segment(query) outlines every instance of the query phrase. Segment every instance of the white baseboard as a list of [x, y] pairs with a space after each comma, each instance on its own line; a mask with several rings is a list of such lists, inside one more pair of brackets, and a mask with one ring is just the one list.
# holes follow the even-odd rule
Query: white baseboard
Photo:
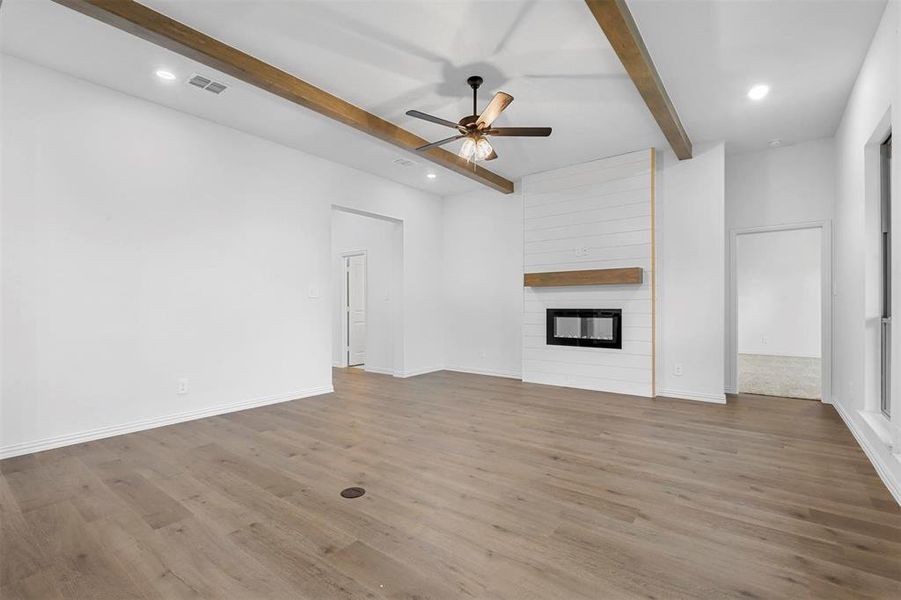
[[364, 364], [364, 371], [371, 373], [390, 375], [395, 375], [395, 372], [393, 368], [372, 367]]
[[[876, 432], [866, 432], [863, 427], [870, 427], [865, 423], [859, 424], [837, 398], [833, 398], [832, 404], [858, 443], [873, 466], [882, 481], [898, 504], [901, 505], [901, 458], [893, 454], [890, 447], [883, 443]], [[894, 467], [886, 461], [896, 461]], [[875, 444], [883, 444], [883, 448], [877, 448]]]
[[733, 384], [729, 384], [725, 386], [725, 393], [728, 394], [738, 394], [737, 388], [738, 387]]
[[633, 396], [637, 398], [653, 398], [650, 381], [642, 383], [616, 382], [615, 380], [606, 380], [589, 377], [580, 377], [556, 374], [540, 373], [536, 376], [535, 374], [524, 373], [521, 380], [525, 383], [610, 394], [615, 394], [623, 396]]
[[683, 390], [678, 390], [670, 388], [659, 388], [657, 391], [657, 397], [664, 397], [714, 403], [726, 404], [726, 398], [724, 393], [717, 394], [713, 393], [687, 391]]
[[332, 385], [328, 385], [308, 389], [284, 395], [270, 396], [173, 414], [134, 421], [127, 423], [102, 427], [94, 429], [0, 447], [0, 459], [8, 458], [109, 437], [135, 432], [227, 413], [334, 392]]
[[438, 367], [433, 367], [401, 372], [395, 374], [396, 377], [405, 378], [417, 376], [444, 370], [443, 365]]
[[521, 373], [515, 372], [502, 371], [483, 369], [455, 366], [446, 366], [445, 370], [449, 371], [472, 374], [491, 376], [521, 380], [522, 378]]

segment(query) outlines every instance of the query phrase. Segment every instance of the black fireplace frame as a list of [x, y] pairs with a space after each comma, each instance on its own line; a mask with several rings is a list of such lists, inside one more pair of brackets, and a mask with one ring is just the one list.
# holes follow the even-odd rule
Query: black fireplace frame
[[[622, 309], [561, 309], [547, 308], [546, 313], [546, 345], [552, 345], [622, 349]], [[554, 321], [557, 316], [566, 317], [593, 318], [613, 318], [613, 340], [604, 340], [584, 338], [559, 338], [554, 335]]]

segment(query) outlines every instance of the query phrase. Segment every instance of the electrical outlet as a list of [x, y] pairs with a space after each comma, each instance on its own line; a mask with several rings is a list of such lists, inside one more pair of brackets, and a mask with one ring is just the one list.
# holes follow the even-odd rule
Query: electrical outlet
[[674, 366], [674, 375], [678, 376], [682, 376], [683, 374], [683, 367], [681, 363], [675, 363]]
[[177, 384], [177, 395], [186, 395], [189, 390], [189, 380], [186, 378], [179, 378]]
[[486, 351], [483, 350], [479, 352], [479, 357], [483, 359], [487, 357], [487, 355]]

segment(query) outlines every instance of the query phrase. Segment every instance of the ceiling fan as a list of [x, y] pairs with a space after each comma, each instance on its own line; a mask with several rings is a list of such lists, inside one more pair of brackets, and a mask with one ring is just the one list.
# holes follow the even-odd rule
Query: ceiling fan
[[513, 100], [513, 96], [498, 91], [480, 115], [477, 111], [477, 90], [483, 82], [482, 76], [471, 76], [466, 80], [473, 91], [473, 114], [465, 116], [456, 123], [415, 110], [407, 110], [407, 115], [458, 130], [457, 135], [418, 147], [416, 151], [426, 151], [453, 141], [465, 138], [459, 155], [469, 161], [493, 160], [498, 157], [487, 136], [509, 136], [548, 137], [553, 130], [549, 127], [491, 127], [492, 123]]

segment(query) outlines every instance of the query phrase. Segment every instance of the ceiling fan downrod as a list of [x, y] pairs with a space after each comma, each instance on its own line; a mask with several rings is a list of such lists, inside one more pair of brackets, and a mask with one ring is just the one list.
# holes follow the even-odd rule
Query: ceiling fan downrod
[[483, 82], [483, 78], [480, 76], [471, 76], [467, 79], [467, 83], [472, 87], [473, 91], [473, 116], [478, 116], [477, 103], [477, 91], [480, 86]]

